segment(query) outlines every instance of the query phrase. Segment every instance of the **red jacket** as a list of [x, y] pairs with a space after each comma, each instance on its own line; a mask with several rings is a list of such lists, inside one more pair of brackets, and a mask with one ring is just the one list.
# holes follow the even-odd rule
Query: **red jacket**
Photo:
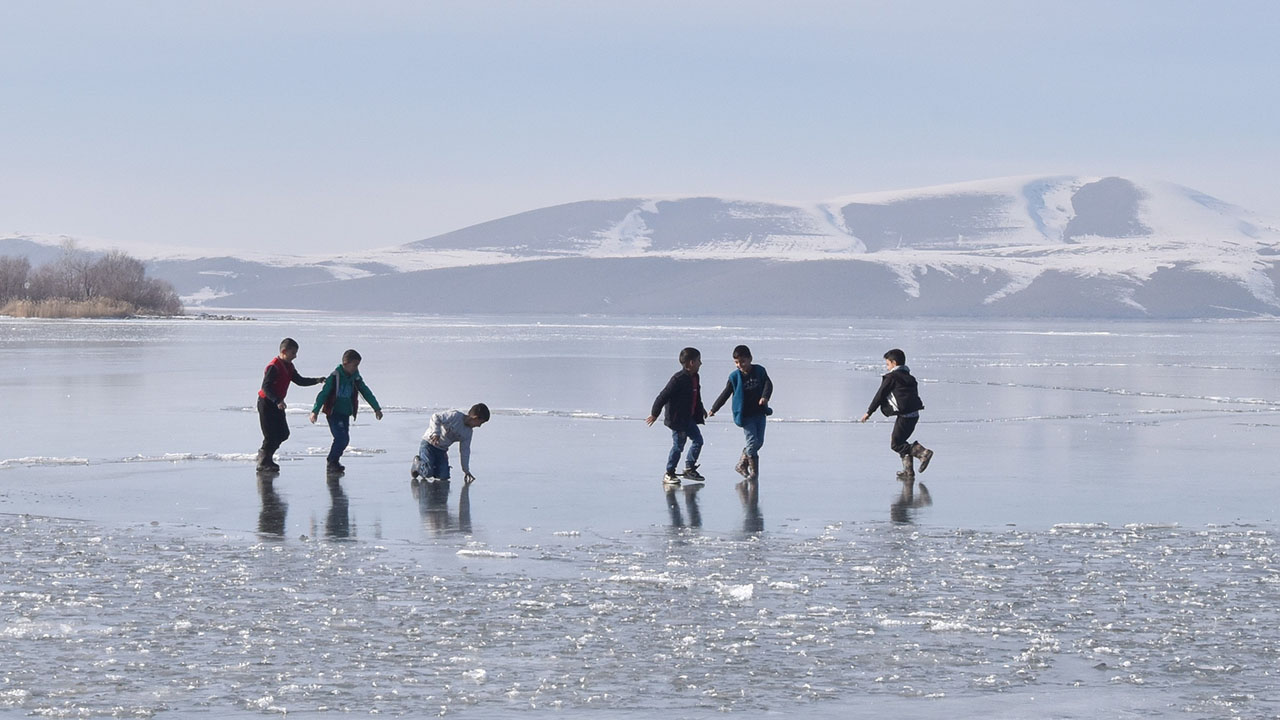
[[299, 375], [291, 362], [285, 360], [277, 356], [265, 367], [263, 383], [258, 393], [259, 398], [264, 398], [275, 404], [284, 400], [291, 382], [303, 386], [315, 385], [322, 382], [323, 378], [308, 378]]

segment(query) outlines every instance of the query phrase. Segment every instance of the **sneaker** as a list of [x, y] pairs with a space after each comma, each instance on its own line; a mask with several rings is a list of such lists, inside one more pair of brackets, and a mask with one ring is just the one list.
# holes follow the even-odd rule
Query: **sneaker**
[[663, 483], [676, 485], [680, 484], [680, 476], [673, 471], [669, 470], [664, 474]]
[[697, 465], [690, 465], [685, 468], [683, 475], [683, 478], [697, 482], [705, 482], [705, 477], [698, 472]]

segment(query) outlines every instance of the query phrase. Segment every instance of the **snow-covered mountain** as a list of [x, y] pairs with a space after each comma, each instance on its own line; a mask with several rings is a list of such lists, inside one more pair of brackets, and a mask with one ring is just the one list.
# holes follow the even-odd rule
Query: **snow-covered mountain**
[[274, 307], [448, 313], [467, 312], [886, 315], [1124, 317], [1216, 317], [1280, 313], [1277, 291], [1280, 229], [1244, 210], [1179, 185], [1114, 177], [1022, 177], [853, 196], [807, 205], [692, 197], [592, 200], [533, 210], [404, 245], [348, 255], [317, 257], [192, 257], [179, 251], [147, 254], [153, 273], [170, 280], [186, 298], [222, 307]]

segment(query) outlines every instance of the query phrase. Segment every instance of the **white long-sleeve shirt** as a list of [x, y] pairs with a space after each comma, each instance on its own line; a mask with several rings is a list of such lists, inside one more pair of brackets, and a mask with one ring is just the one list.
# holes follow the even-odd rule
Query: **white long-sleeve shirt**
[[460, 462], [464, 474], [470, 474], [469, 465], [470, 448], [474, 428], [468, 427], [464, 422], [467, 416], [467, 412], [460, 410], [449, 410], [433, 414], [428, 429], [424, 435], [424, 439], [429, 439], [433, 435], [438, 436], [439, 442], [435, 445], [446, 451], [456, 442], [460, 443]]

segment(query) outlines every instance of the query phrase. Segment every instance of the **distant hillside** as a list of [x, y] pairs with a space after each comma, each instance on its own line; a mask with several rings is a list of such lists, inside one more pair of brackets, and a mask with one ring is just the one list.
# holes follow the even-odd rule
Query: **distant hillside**
[[[419, 312], [877, 315], [1121, 317], [1225, 317], [1280, 313], [1276, 290], [1280, 230], [1242, 209], [1181, 186], [1120, 178], [1038, 177], [1010, 178], [939, 187], [852, 196], [806, 206], [705, 197], [591, 200], [529, 211], [408, 244], [351, 255], [316, 257], [152, 257], [149, 271], [172, 282], [190, 305]], [[24, 238], [0, 239], [1, 253]]]

